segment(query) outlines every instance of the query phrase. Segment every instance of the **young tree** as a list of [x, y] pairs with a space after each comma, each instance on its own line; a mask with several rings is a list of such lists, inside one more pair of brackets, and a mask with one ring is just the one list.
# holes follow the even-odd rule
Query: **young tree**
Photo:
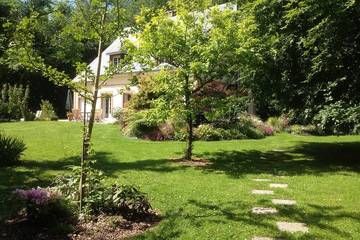
[[[36, 41], [35, 30], [41, 27], [39, 21], [39, 13], [33, 12], [30, 17], [26, 17], [17, 25], [11, 46], [7, 51], [8, 60], [10, 64], [15, 62], [23, 67], [40, 72], [51, 81], [58, 85], [65, 86], [77, 91], [87, 100], [91, 102], [90, 116], [88, 124], [84, 129], [83, 140], [83, 151], [81, 164], [82, 170], [79, 189], [80, 197], [80, 210], [82, 206], [82, 201], [83, 185], [86, 180], [86, 174], [84, 171], [84, 166], [87, 160], [91, 141], [95, 118], [95, 113], [98, 96], [98, 90], [101, 83], [109, 79], [112, 75], [114, 69], [110, 69], [103, 75], [100, 74], [104, 44], [123, 34], [125, 20], [123, 16], [124, 9], [120, 7], [120, 0], [75, 0], [74, 11], [68, 26], [63, 29], [61, 34], [68, 35], [69, 33], [75, 36], [75, 39], [81, 43], [84, 39], [97, 42], [97, 63], [96, 72], [94, 73], [83, 64], [78, 64], [78, 71], [82, 78], [82, 82], [75, 83], [70, 76], [55, 66], [47, 64], [41, 54], [37, 52], [35, 47]], [[86, 85], [87, 81], [92, 78], [93, 85]]]
[[247, 76], [252, 74], [246, 66], [249, 61], [253, 61], [254, 57], [248, 47], [252, 39], [243, 37], [247, 26], [251, 25], [245, 21], [239, 21], [237, 12], [233, 9], [221, 10], [216, 7], [211, 7], [211, 1], [203, 0], [194, 1], [174, 0], [170, 2], [170, 7], [177, 15], [173, 17], [163, 8], [156, 13], [144, 10], [137, 20], [138, 26], [142, 27], [142, 31], [137, 36], [138, 42], [130, 47], [130, 51], [136, 60], [144, 64], [148, 71], [157, 66], [163, 66], [163, 70], [154, 77], [158, 91], [164, 93], [155, 103], [157, 111], [155, 115], [163, 113], [171, 114], [169, 108], [178, 115], [180, 114], [187, 124], [187, 142], [184, 156], [185, 160], [191, 160], [194, 140], [193, 133], [194, 117], [199, 110], [196, 103], [196, 94], [200, 91], [209, 83], [215, 80], [231, 83], [239, 82]]

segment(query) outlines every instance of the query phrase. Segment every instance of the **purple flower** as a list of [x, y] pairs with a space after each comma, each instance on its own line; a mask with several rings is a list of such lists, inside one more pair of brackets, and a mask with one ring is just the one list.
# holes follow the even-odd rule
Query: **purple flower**
[[47, 203], [51, 198], [51, 193], [45, 189], [39, 188], [36, 189], [32, 188], [34, 189], [25, 190], [19, 189], [15, 190], [15, 195], [24, 200], [26, 200], [34, 203], [38, 205], [43, 205]]

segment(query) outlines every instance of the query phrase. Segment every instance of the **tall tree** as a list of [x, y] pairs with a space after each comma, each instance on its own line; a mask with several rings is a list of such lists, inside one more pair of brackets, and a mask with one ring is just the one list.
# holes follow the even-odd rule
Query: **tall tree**
[[360, 5], [358, 1], [349, 0], [317, 1], [309, 0], [289, 1], [255, 0], [243, 5], [240, 10], [245, 17], [254, 19], [256, 30], [252, 32], [252, 36], [260, 40], [263, 45], [263, 51], [258, 52], [264, 59], [263, 64], [258, 67], [256, 76], [253, 80], [252, 86], [261, 114], [266, 117], [272, 114], [279, 114], [294, 110], [297, 121], [308, 123], [318, 111], [327, 105], [341, 101], [346, 103], [343, 108], [360, 103], [359, 66], [360, 40], [359, 36], [360, 16]]
[[175, 0], [170, 2], [170, 8], [176, 13], [176, 17], [171, 17], [164, 7], [156, 13], [144, 10], [137, 20], [138, 25], [142, 27], [142, 31], [137, 36], [138, 42], [131, 48], [136, 60], [151, 68], [158, 66], [163, 66], [163, 70], [154, 77], [158, 82], [157, 86], [164, 95], [157, 100], [158, 108], [165, 110], [169, 108], [181, 115], [187, 124], [188, 137], [184, 156], [185, 160], [191, 160], [193, 147], [193, 132], [194, 118], [199, 110], [196, 103], [196, 95], [209, 83], [215, 80], [234, 83], [251, 74], [245, 63], [255, 60], [255, 56], [251, 55], [248, 42], [253, 40], [251, 38], [247, 39], [242, 38], [247, 23], [238, 19], [237, 12], [232, 10], [220, 10], [216, 7], [211, 9], [211, 1], [202, 0], [196, 1]]

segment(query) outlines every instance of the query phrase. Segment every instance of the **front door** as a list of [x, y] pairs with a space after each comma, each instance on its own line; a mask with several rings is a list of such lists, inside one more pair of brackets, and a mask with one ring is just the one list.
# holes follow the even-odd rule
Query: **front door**
[[109, 118], [111, 115], [111, 107], [112, 103], [111, 100], [111, 96], [105, 96], [103, 99], [103, 110], [104, 118]]

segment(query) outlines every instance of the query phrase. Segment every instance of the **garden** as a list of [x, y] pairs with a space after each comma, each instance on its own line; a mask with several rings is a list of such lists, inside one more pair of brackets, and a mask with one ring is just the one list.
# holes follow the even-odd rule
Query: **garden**
[[250, 239], [254, 240], [295, 239], [360, 239], [359, 166], [360, 142], [360, 94], [359, 75], [360, 5], [354, 0], [314, 1], [274, 1], [260, 0], [238, 1], [182, 0], [124, 1], [118, 0], [34, 1], [0, 1], [0, 239], [9, 240], [164, 239]]
[[[181, 156], [184, 143], [177, 141], [154, 141], [140, 140], [124, 137], [117, 125], [107, 125], [97, 124], [94, 133], [94, 157], [97, 161], [94, 168], [102, 171], [107, 177], [104, 183], [109, 187], [117, 183], [124, 185], [135, 186], [146, 194], [152, 208], [162, 218], [158, 224], [147, 223], [154, 227], [133, 239], [250, 239], [254, 236], [274, 236], [289, 239], [356, 239], [360, 237], [358, 229], [360, 216], [358, 199], [359, 191], [359, 165], [357, 159], [360, 147], [359, 136], [316, 136], [281, 133], [262, 139], [253, 140], [209, 141], [195, 141], [194, 155], [199, 158], [209, 159], [210, 164], [203, 166], [187, 166], [171, 160]], [[72, 166], [78, 166], [81, 144], [81, 125], [77, 123], [35, 121], [22, 123], [0, 123], [1, 129], [9, 135], [23, 139], [26, 149], [17, 166], [2, 167], [0, 172], [1, 206], [0, 214], [2, 221], [14, 219], [15, 210], [19, 209], [13, 200], [14, 192], [18, 189], [46, 188], [54, 185], [54, 178], [72, 173]], [[251, 195], [252, 189], [265, 189], [263, 183], [252, 180], [260, 178], [272, 178], [275, 183], [287, 182], [290, 189], [277, 189], [277, 198], [296, 199], [298, 205], [290, 207], [281, 207], [279, 214], [268, 216], [254, 215], [250, 210], [255, 206], [274, 206], [271, 200], [271, 195], [262, 197]], [[279, 233], [275, 225], [276, 220], [305, 222], [310, 230], [307, 234], [299, 234]], [[51, 226], [59, 228], [50, 230], [66, 235], [61, 239], [78, 239], [79, 230], [73, 227], [60, 227], [58, 221]], [[101, 226], [110, 234], [124, 227], [124, 223], [116, 218]], [[0, 228], [2, 239], [15, 239], [9, 229], [18, 223], [7, 222]], [[135, 234], [149, 228], [145, 223], [139, 226], [127, 225]], [[28, 239], [43, 239], [27, 227]], [[99, 225], [94, 225], [90, 236], [96, 236]], [[49, 234], [49, 230], [42, 230], [41, 234]], [[45, 220], [51, 222], [51, 215]], [[99, 224], [104, 224], [100, 217]]]

